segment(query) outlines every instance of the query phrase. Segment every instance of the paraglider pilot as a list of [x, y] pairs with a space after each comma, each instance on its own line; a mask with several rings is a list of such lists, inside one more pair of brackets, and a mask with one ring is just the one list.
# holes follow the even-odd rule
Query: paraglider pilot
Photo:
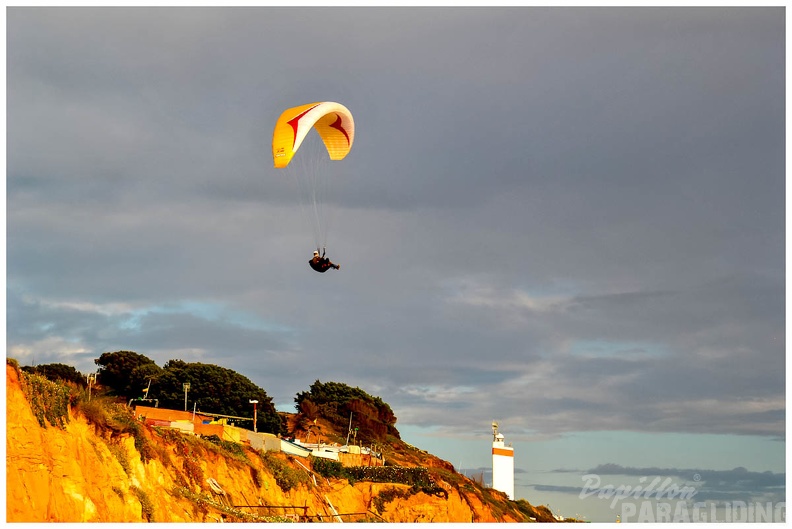
[[309, 265], [316, 271], [322, 273], [326, 272], [329, 268], [340, 269], [340, 265], [333, 264], [329, 259], [325, 258], [325, 251], [323, 250], [321, 258], [317, 249], [313, 253], [313, 258], [309, 261]]

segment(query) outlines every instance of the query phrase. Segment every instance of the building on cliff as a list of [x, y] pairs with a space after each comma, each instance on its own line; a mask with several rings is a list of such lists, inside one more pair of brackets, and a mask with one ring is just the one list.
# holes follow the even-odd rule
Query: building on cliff
[[299, 457], [315, 456], [338, 461], [345, 466], [384, 466], [383, 456], [364, 447], [354, 446], [330, 446], [319, 443], [310, 444], [302, 442], [298, 439], [291, 441], [270, 433], [256, 432], [228, 424], [226, 419], [210, 414], [143, 406], [138, 405], [134, 408], [135, 418], [148, 425], [160, 427], [177, 429], [185, 433], [207, 436], [214, 435], [223, 440], [248, 445], [257, 450], [270, 451], [279, 451]]
[[255, 449], [267, 451], [281, 450], [282, 440], [274, 434], [255, 432], [227, 424], [226, 420], [222, 418], [217, 421], [213, 415], [161, 408], [157, 408], [142, 406], [136, 406], [135, 411], [135, 417], [148, 425], [177, 429], [185, 433], [208, 436], [215, 435], [222, 440], [249, 445]]
[[504, 442], [504, 435], [498, 432], [498, 423], [493, 421], [492, 426], [493, 433], [492, 452], [493, 464], [492, 462], [493, 489], [498, 490], [505, 493], [511, 501], [514, 499], [514, 450], [512, 446], [506, 446]]

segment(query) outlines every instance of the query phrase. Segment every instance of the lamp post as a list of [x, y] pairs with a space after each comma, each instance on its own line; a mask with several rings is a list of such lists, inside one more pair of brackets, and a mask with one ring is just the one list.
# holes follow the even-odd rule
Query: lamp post
[[97, 374], [96, 373], [92, 373], [87, 375], [88, 393], [88, 401], [92, 400], [91, 399], [91, 391], [92, 385], [96, 383], [96, 378]]
[[183, 383], [183, 387], [185, 395], [184, 406], [184, 410], [186, 413], [187, 409], [187, 394], [190, 388], [190, 383]]
[[250, 403], [254, 405], [254, 417], [253, 419], [254, 433], [257, 433], [257, 425], [256, 427], [257, 419], [257, 406], [258, 400], [249, 400]]

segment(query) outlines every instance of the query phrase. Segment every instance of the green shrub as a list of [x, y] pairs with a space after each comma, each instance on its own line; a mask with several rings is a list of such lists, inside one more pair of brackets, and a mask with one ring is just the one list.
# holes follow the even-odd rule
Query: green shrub
[[53, 382], [40, 375], [21, 372], [21, 379], [23, 391], [40, 426], [46, 428], [47, 422], [53, 426], [63, 429], [69, 421], [68, 408], [70, 401], [70, 390], [65, 384]]
[[126, 453], [120, 444], [114, 443], [109, 443], [107, 446], [110, 451], [117, 460], [127, 475], [130, 475], [131, 471], [131, 467]]
[[251, 478], [255, 485], [259, 488], [263, 487], [265, 485], [265, 481], [261, 473], [257, 468], [250, 464], [249, 469], [251, 474]]
[[301, 483], [306, 483], [310, 478], [308, 474], [303, 470], [298, 470], [292, 469], [289, 465], [273, 454], [266, 452], [262, 452], [261, 458], [266, 467], [272, 472], [276, 482], [283, 492], [287, 492]]
[[145, 426], [135, 419], [132, 410], [121, 404], [114, 402], [110, 397], [95, 398], [90, 401], [84, 400], [79, 401], [76, 410], [84, 416], [89, 423], [94, 425], [98, 431], [110, 431], [112, 435], [129, 434], [133, 436], [136, 448], [140, 454], [142, 462], [145, 463], [155, 458], [157, 454], [157, 450], [145, 435]]
[[340, 462], [324, 458], [310, 456], [312, 470], [324, 477], [329, 478], [347, 478], [348, 474], [343, 466]]
[[397, 483], [415, 486], [421, 488], [430, 488], [436, 485], [426, 467], [407, 467], [391, 466], [375, 467], [357, 466], [344, 469], [349, 476], [358, 481], [366, 481], [386, 483]]
[[142, 462], [145, 463], [152, 459], [156, 456], [156, 452], [144, 433], [145, 427], [135, 418], [131, 409], [116, 403], [112, 403], [108, 410], [114, 426], [120, 433], [130, 433], [134, 438], [135, 447], [141, 455]]
[[204, 485], [204, 474], [199, 461], [204, 457], [205, 449], [201, 440], [192, 436], [182, 434], [174, 430], [165, 429], [158, 432], [163, 438], [173, 443], [177, 456], [182, 457], [182, 469], [184, 473], [184, 479], [179, 473], [177, 481], [186, 486], [191, 483], [199, 484], [202, 488]]
[[186, 475], [187, 480], [200, 485], [203, 486], [204, 482], [204, 474], [201, 466], [197, 459], [194, 457], [185, 457], [183, 461], [183, 469]]
[[90, 401], [85, 400], [78, 402], [75, 411], [81, 414], [86, 419], [88, 423], [94, 425], [96, 429], [102, 431], [112, 429], [109, 425], [109, 417], [107, 411], [107, 405], [108, 403], [106, 399], [94, 399]]
[[409, 498], [413, 493], [411, 489], [405, 490], [401, 490], [393, 488], [389, 488], [382, 491], [371, 500], [379, 515], [383, 513], [386, 504], [398, 498]]
[[244, 448], [240, 444], [230, 441], [225, 441], [215, 434], [208, 436], [203, 436], [200, 438], [222, 449], [219, 453], [229, 456], [246, 463], [250, 463]]
[[150, 523], [154, 521], [153, 518], [153, 514], [154, 508], [153, 504], [148, 496], [145, 491], [135, 486], [131, 486], [130, 489], [137, 497], [141, 504], [143, 517]]

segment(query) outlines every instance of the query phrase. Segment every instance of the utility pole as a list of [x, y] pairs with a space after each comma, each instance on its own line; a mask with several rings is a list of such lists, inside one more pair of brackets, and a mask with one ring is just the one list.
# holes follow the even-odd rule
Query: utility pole
[[346, 445], [349, 446], [349, 437], [351, 433], [352, 412], [350, 412], [350, 416], [348, 430], [348, 434], [346, 440]]
[[187, 409], [187, 394], [190, 388], [190, 383], [183, 383], [183, 387], [185, 395], [184, 400], [184, 410], [186, 413]]
[[249, 400], [250, 403], [254, 405], [254, 416], [253, 420], [254, 432], [258, 433], [257, 432], [257, 406], [258, 400]]

